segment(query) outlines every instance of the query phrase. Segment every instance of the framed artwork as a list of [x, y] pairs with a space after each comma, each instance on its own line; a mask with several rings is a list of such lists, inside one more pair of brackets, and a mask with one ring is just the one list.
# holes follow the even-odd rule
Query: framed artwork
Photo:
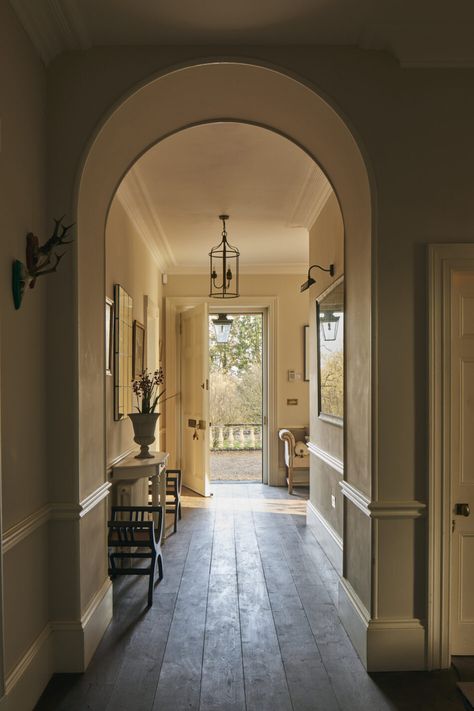
[[319, 418], [341, 425], [343, 424], [344, 410], [344, 284], [342, 278], [322, 294], [316, 301], [317, 317], [318, 396], [319, 404]]
[[136, 320], [133, 321], [133, 359], [132, 366], [133, 378], [137, 378], [145, 370], [145, 328], [143, 324]]
[[112, 376], [113, 350], [114, 326], [114, 301], [106, 296], [105, 303], [105, 359], [106, 375]]
[[309, 325], [305, 325], [303, 328], [304, 340], [304, 381], [310, 381], [310, 369], [309, 346]]
[[114, 406], [114, 420], [120, 420], [127, 416], [132, 410], [132, 315], [133, 301], [131, 296], [118, 284], [114, 284], [114, 291]]

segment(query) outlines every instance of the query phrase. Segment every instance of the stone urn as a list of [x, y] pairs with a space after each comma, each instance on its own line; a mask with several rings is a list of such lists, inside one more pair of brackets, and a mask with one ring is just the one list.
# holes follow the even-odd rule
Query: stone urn
[[142, 459], [152, 458], [155, 456], [149, 452], [149, 446], [152, 445], [155, 440], [155, 433], [156, 423], [160, 413], [130, 413], [129, 416], [133, 426], [134, 432], [134, 441], [141, 446], [140, 452], [135, 458]]

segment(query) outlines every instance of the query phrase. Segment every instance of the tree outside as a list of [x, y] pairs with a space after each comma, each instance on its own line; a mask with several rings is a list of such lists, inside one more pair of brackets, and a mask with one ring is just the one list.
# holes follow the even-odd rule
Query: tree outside
[[211, 478], [256, 479], [261, 478], [261, 434], [262, 412], [262, 323], [263, 319], [261, 314], [237, 314], [232, 316], [233, 322], [228, 342], [224, 344], [217, 343], [211, 317], [209, 327], [210, 389], [211, 451]]

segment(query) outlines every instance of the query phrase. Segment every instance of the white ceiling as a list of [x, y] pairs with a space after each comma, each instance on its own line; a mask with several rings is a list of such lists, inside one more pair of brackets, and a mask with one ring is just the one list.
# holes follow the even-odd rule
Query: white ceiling
[[175, 45], [192, 44], [236, 45], [270, 44], [350, 45], [368, 49], [382, 49], [391, 52], [403, 65], [422, 66], [474, 66], [474, 0], [396, 0], [241, 0], [232, 2], [220, 0], [137, 0], [9, 0], [46, 63], [64, 50], [109, 45]]
[[165, 139], [140, 158], [121, 184], [117, 196], [138, 230], [153, 252], [161, 269], [169, 273], [206, 272], [209, 264], [208, 251], [220, 241], [222, 225], [217, 216], [224, 213], [231, 216], [227, 226], [228, 238], [241, 252], [241, 271], [249, 273], [304, 273], [308, 264], [308, 232], [331, 192], [331, 187], [321, 170], [299, 147], [277, 134], [256, 126], [226, 122], [192, 127]]

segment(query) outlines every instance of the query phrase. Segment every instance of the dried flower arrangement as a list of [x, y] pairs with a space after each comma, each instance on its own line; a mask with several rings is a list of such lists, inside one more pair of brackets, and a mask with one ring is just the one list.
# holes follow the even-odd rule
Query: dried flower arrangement
[[164, 372], [162, 367], [152, 373], [148, 373], [147, 369], [141, 372], [138, 378], [132, 380], [132, 388], [137, 400], [137, 405], [135, 406], [139, 413], [146, 414], [154, 413], [157, 406], [160, 400], [167, 390], [163, 389], [160, 393], [160, 385], [164, 384]]

